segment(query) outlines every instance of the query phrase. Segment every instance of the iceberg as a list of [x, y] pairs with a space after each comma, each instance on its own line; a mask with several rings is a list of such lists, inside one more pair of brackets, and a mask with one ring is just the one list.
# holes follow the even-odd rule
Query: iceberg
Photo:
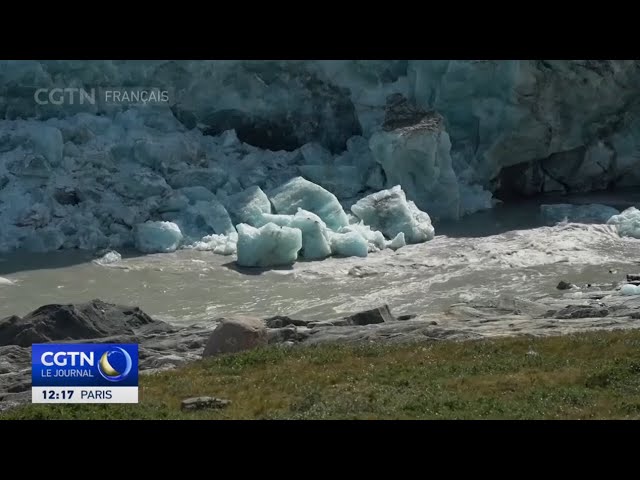
[[620, 291], [621, 295], [631, 296], [634, 295], [640, 295], [640, 286], [638, 286], [630, 284], [625, 284], [621, 289]]
[[308, 260], [318, 260], [328, 257], [331, 253], [331, 248], [328, 239], [328, 234], [326, 224], [316, 215], [305, 210], [299, 209], [297, 213], [293, 216], [288, 226], [299, 229], [302, 233], [302, 248], [299, 255]]
[[434, 239], [435, 232], [428, 214], [418, 209], [412, 201], [407, 202], [405, 194], [400, 186], [396, 185], [390, 189], [377, 192], [361, 199], [351, 207], [351, 211], [367, 225], [382, 232], [386, 238], [392, 239], [402, 232], [407, 243], [419, 243]]
[[182, 241], [183, 237], [179, 227], [175, 223], [160, 221], [148, 221], [144, 223], [137, 225], [135, 229], [135, 244], [137, 249], [144, 253], [166, 253], [175, 251]]
[[302, 247], [302, 233], [298, 228], [281, 227], [271, 222], [259, 228], [256, 228], [246, 224], [237, 224], [238, 239], [237, 248], [237, 264], [246, 267], [271, 267], [292, 265], [297, 259], [298, 253]]
[[630, 207], [619, 214], [611, 217], [606, 223], [610, 225], [616, 225], [619, 236], [626, 236], [640, 239], [640, 210], [634, 207]]
[[403, 232], [401, 232], [393, 239], [387, 242], [386, 245], [389, 248], [393, 250], [397, 250], [402, 247], [406, 246], [406, 244], [405, 237]]
[[239, 193], [230, 196], [225, 199], [224, 203], [234, 224], [245, 223], [254, 226], [261, 226], [260, 223], [262, 215], [271, 213], [271, 204], [267, 196], [259, 186], [252, 186]]
[[385, 249], [387, 244], [383, 234], [379, 231], [372, 230], [370, 226], [366, 225], [361, 221], [354, 223], [340, 229], [338, 233], [346, 233], [355, 232], [365, 239], [368, 245], [368, 251], [373, 252]]
[[355, 231], [353, 231], [346, 233], [340, 233], [330, 232], [330, 242], [332, 254], [337, 256], [348, 257], [354, 256], [359, 257], [367, 257], [368, 253], [368, 243], [362, 235]]
[[337, 198], [331, 193], [320, 186], [313, 183], [301, 177], [295, 177], [279, 187], [271, 191], [270, 200], [278, 214], [295, 214], [299, 208], [313, 213], [319, 216], [331, 230], [337, 230], [341, 227], [349, 225], [348, 218]]
[[171, 216], [171, 220], [178, 225], [185, 236], [190, 239], [200, 239], [205, 236], [213, 234], [224, 235], [235, 233], [235, 229], [225, 207], [218, 200], [208, 201], [197, 201], [192, 205], [190, 205], [183, 211]]

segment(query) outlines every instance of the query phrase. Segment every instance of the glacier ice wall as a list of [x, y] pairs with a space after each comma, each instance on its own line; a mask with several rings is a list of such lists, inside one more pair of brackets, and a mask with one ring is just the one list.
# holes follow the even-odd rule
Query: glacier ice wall
[[[529, 195], [541, 192], [571, 192], [640, 185], [639, 61], [614, 60], [534, 61], [393, 61], [50, 61], [0, 61], [0, 250], [23, 248], [42, 252], [63, 248], [112, 248], [134, 244], [134, 227], [147, 221], [179, 222], [187, 244], [200, 241], [200, 248], [215, 244], [220, 251], [232, 251], [227, 239], [238, 222], [247, 222], [266, 209], [265, 197], [251, 187], [267, 193], [299, 175], [331, 192], [346, 209], [360, 199], [382, 189], [400, 185], [409, 199], [435, 219], [458, 217], [492, 205], [492, 196]], [[166, 106], [94, 105], [74, 103], [39, 105], [33, 98], [37, 88], [153, 87], [169, 90], [171, 99]], [[437, 130], [411, 127], [436, 116], [441, 119]], [[393, 100], [391, 115], [389, 99], [406, 98], [411, 107]], [[389, 119], [401, 122], [389, 128]]]

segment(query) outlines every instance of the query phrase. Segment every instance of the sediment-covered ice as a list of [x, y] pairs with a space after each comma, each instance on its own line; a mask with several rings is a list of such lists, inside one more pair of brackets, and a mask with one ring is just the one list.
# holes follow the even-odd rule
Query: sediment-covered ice
[[246, 224], [237, 225], [238, 236], [237, 251], [237, 264], [246, 267], [268, 267], [287, 266], [293, 264], [297, 259], [298, 253], [302, 247], [302, 233], [298, 228], [282, 227], [272, 223], [268, 223], [260, 228], [256, 228]]
[[630, 207], [619, 214], [611, 217], [607, 222], [607, 224], [616, 225], [619, 236], [625, 236], [632, 237], [640, 239], [640, 210], [634, 207]]
[[390, 189], [374, 193], [360, 200], [351, 207], [352, 212], [366, 224], [382, 232], [387, 239], [392, 239], [402, 232], [407, 243], [418, 243], [428, 241], [434, 237], [435, 232], [428, 214], [419, 210], [411, 201], [407, 202], [405, 194], [400, 186], [396, 185]]
[[137, 225], [135, 229], [135, 243], [138, 250], [144, 253], [166, 253], [175, 251], [179, 246], [183, 238], [180, 228], [175, 223], [162, 221], [149, 221], [142, 224]]
[[620, 213], [619, 211], [612, 207], [598, 204], [579, 205], [567, 204], [546, 204], [540, 206], [541, 215], [545, 224], [552, 225], [565, 221], [573, 223], [598, 224], [605, 224], [611, 217]]

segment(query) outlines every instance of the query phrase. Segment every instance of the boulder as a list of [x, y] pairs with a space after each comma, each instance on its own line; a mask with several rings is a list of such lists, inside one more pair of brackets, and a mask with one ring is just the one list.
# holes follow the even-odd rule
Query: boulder
[[396, 321], [390, 310], [387, 304], [370, 310], [360, 312], [344, 318], [348, 321], [350, 325], [365, 325]]
[[264, 321], [258, 318], [243, 316], [229, 318], [224, 318], [211, 334], [206, 345], [203, 353], [203, 357], [213, 356], [228, 353], [233, 353], [256, 348], [262, 346], [267, 345], [268, 341], [267, 329]]
[[163, 322], [155, 320], [137, 307], [122, 306], [107, 303], [97, 299], [83, 304], [52, 304], [43, 306], [21, 318], [17, 316], [11, 316], [0, 320], [0, 345], [18, 345], [24, 347], [28, 347], [35, 343], [42, 343], [63, 340], [78, 340], [95, 339], [119, 335], [134, 335], [138, 332], [147, 330], [151, 327], [169, 327]]

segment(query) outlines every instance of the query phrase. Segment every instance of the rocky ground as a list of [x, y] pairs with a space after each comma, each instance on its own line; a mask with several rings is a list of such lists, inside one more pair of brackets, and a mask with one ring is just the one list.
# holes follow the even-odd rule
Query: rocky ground
[[[181, 327], [153, 319], [137, 308], [113, 305], [96, 300], [84, 304], [43, 306], [22, 318], [13, 316], [0, 320], [0, 411], [30, 401], [31, 373], [31, 343], [78, 341], [105, 343], [138, 343], [140, 347], [140, 373], [147, 374], [173, 368], [206, 356], [272, 344], [288, 347], [326, 343], [383, 342], [418, 342], [444, 340], [463, 340], [522, 334], [549, 335], [589, 330], [636, 328], [640, 325], [640, 295], [621, 295], [620, 288], [624, 281], [598, 285], [574, 285], [563, 280], [559, 283], [557, 293], [532, 299], [504, 296], [496, 299], [453, 304], [443, 314], [394, 316], [386, 305], [348, 316], [321, 321], [310, 321], [282, 316], [259, 319], [249, 317], [223, 318]], [[630, 276], [629, 283], [638, 283]]]

